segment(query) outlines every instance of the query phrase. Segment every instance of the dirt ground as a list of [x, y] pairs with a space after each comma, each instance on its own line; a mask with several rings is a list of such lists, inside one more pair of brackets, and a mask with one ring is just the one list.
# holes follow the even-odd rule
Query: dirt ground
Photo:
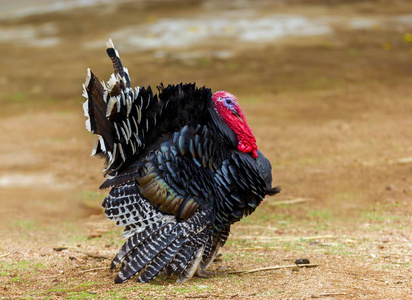
[[[409, 1], [227, 1], [152, 1], [85, 7], [0, 20], [0, 222], [0, 299], [349, 299], [412, 299], [412, 23], [408, 18], [412, 5]], [[115, 272], [108, 269], [110, 261], [122, 243], [121, 230], [103, 217], [100, 205], [107, 191], [97, 190], [103, 179], [103, 161], [89, 156], [94, 139], [84, 128], [81, 88], [88, 66], [103, 81], [112, 73], [110, 60], [105, 55], [105, 41], [118, 31], [129, 25], [155, 24], [158, 20], [217, 15], [222, 10], [238, 13], [240, 19], [252, 10], [259, 16], [271, 14], [300, 15], [331, 24], [332, 31], [327, 34], [285, 37], [271, 41], [249, 43], [231, 38], [212, 37], [196, 44], [174, 48], [135, 50], [119, 37], [118, 49], [135, 85], [156, 85], [160, 83], [196, 82], [216, 90], [228, 90], [237, 96], [258, 142], [259, 148], [272, 163], [275, 184], [283, 187], [280, 195], [266, 199], [253, 215], [236, 224], [219, 260], [210, 267], [219, 274], [209, 279], [194, 278], [183, 284], [176, 284], [173, 278], [159, 277], [149, 284], [139, 284], [132, 280], [122, 285], [114, 285]], [[289, 267], [299, 258], [307, 258], [316, 267], [306, 268]], [[287, 267], [242, 274], [232, 272], [274, 266]], [[368, 26], [348, 26], [349, 19], [360, 24], [369, 20]]]

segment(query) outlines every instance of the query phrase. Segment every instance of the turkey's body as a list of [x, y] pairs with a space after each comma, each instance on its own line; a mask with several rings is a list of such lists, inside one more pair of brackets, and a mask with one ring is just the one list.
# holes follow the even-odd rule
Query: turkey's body
[[[92, 153], [106, 157], [105, 171], [108, 178], [100, 188], [112, 188], [103, 203], [106, 216], [120, 226], [125, 226], [124, 235], [128, 240], [121, 248], [112, 263], [112, 268], [122, 264], [114, 282], [123, 282], [136, 275], [139, 282], [147, 282], [159, 274], [177, 275], [180, 283], [196, 274], [202, 277], [220, 248], [226, 242], [230, 229], [230, 225], [253, 212], [267, 194], [276, 194], [280, 189], [271, 187], [271, 164], [256, 147], [254, 138], [233, 95], [221, 91], [213, 95], [209, 89], [197, 87], [193, 84], [182, 84], [157, 87], [160, 93], [154, 94], [150, 88], [131, 88], [130, 79], [127, 69], [122, 66], [119, 56], [110, 40], [107, 51], [114, 65], [114, 73], [108, 83], [101, 83], [89, 70], [84, 88], [84, 96], [88, 99], [84, 104], [87, 129], [99, 136]], [[238, 122], [241, 129], [236, 128], [233, 122]], [[225, 112], [229, 121], [222, 116]]]

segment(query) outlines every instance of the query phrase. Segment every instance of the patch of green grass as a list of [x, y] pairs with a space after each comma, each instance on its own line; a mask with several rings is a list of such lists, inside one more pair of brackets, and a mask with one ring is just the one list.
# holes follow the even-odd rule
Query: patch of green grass
[[331, 211], [326, 209], [321, 209], [323, 210], [317, 210], [309, 211], [307, 214], [307, 215], [310, 219], [325, 220], [330, 220], [332, 216], [332, 212]]
[[[99, 299], [103, 299], [118, 300], [123, 300], [130, 299], [130, 297], [125, 297], [127, 296], [122, 295], [115, 291], [109, 291], [104, 294], [104, 297], [99, 297]], [[142, 299], [140, 296], [138, 297]]]
[[176, 286], [174, 290], [177, 293], [183, 294], [195, 292], [204, 291], [211, 291], [212, 289], [210, 286], [206, 285], [197, 286], [195, 285], [188, 285], [186, 286]]
[[165, 291], [167, 287], [166, 283], [175, 283], [173, 282], [177, 279], [171, 278], [164, 275], [159, 275], [161, 276], [156, 277], [156, 279], [148, 284], [137, 284], [124, 288], [122, 288], [122, 291], [132, 292], [136, 291], [140, 292], [144, 291], [145, 292], [155, 291], [156, 292], [161, 292]]
[[356, 200], [360, 198], [360, 196], [357, 192], [351, 191], [347, 192], [343, 192], [337, 193], [333, 195], [333, 199], [336, 201], [345, 201]]
[[324, 209], [320, 209], [322, 210], [315, 210], [309, 211], [306, 213], [307, 217], [312, 224], [311, 227], [317, 231], [322, 230], [327, 230], [329, 227], [328, 221], [330, 221], [333, 216], [333, 214], [330, 210]]
[[402, 268], [410, 268], [411, 264], [411, 263], [407, 262], [409, 263], [401, 263], [403, 264], [395, 263], [379, 265], [377, 268], [383, 270], [401, 269]]
[[398, 220], [402, 217], [396, 215], [392, 215], [385, 213], [377, 211], [368, 211], [366, 212], [365, 213], [365, 217], [371, 221], [375, 221], [382, 222], [389, 221]]
[[254, 261], [257, 263], [261, 264], [262, 263], [266, 263], [274, 261], [270, 258], [266, 258], [265, 256], [257, 256]]
[[285, 226], [292, 220], [292, 216], [281, 213], [278, 208], [277, 210], [272, 212], [272, 208], [265, 209], [260, 207], [258, 207], [255, 212], [251, 215], [244, 218], [240, 221], [244, 224], [263, 225], [267, 226], [271, 224], [275, 226], [280, 226], [284, 225]]
[[83, 191], [78, 194], [78, 197], [82, 199], [83, 204], [87, 205], [86, 206], [94, 207], [97, 205], [101, 206], [100, 205], [106, 195], [101, 192], [93, 191]]
[[34, 266], [37, 270], [43, 270], [47, 268], [41, 263], [35, 263]]
[[326, 253], [333, 255], [340, 255], [344, 256], [354, 254], [354, 250], [353, 245], [349, 246], [348, 245], [344, 243], [339, 242], [334, 244], [333, 244]]
[[273, 245], [271, 246], [268, 245], [268, 247], [279, 247], [287, 251], [306, 251], [308, 245], [307, 245], [304, 243], [299, 242], [295, 241], [282, 241], [280, 242], [271, 244]]
[[366, 220], [373, 224], [368, 229], [376, 230], [378, 229], [382, 229], [382, 227], [387, 227], [399, 229], [403, 229], [407, 228], [408, 224], [407, 217], [403, 215], [403, 203], [385, 203], [383, 204], [379, 203], [373, 205], [368, 209], [363, 212], [363, 216]]
[[199, 60], [199, 64], [204, 67], [208, 67], [211, 66], [212, 62], [209, 58], [205, 57], [201, 57]]
[[228, 61], [226, 64], [226, 68], [229, 70], [233, 71], [237, 71], [241, 69], [242, 67], [242, 65], [238, 63], [232, 61]]
[[66, 238], [65, 240], [66, 241], [61, 244], [64, 245], [69, 245], [86, 244], [91, 244], [95, 242], [99, 239], [89, 239], [87, 235], [83, 235], [79, 234], [77, 235], [72, 235]]
[[36, 273], [40, 270], [46, 269], [44, 265], [40, 263], [35, 263], [30, 261], [24, 260], [22, 261], [4, 262], [0, 262], [0, 274], [5, 275], [6, 275], [12, 270], [16, 270], [28, 272], [32, 273]]
[[99, 297], [96, 293], [84, 291], [80, 291], [82, 292], [68, 292], [66, 298], [67, 299], [71, 299], [75, 300], [76, 299], [95, 299]]
[[23, 281], [22, 278], [18, 277], [13, 277], [15, 278], [11, 278], [10, 281], [13, 282], [22, 282]]
[[353, 57], [358, 57], [359, 55], [359, 51], [355, 49], [352, 48], [348, 50], [348, 54]]
[[[65, 299], [92, 299], [96, 298], [103, 299], [111, 299], [113, 298], [105, 297], [101, 298], [95, 293], [89, 290], [92, 287], [104, 284], [101, 282], [89, 281], [83, 282], [79, 284], [73, 281], [71, 282], [65, 282], [60, 283], [54, 287], [44, 291], [38, 295], [44, 297], [52, 295], [61, 294], [65, 295]], [[119, 298], [114, 298], [117, 299]]]
[[82, 289], [90, 287], [101, 283], [90, 281], [92, 282], [84, 282], [76, 286], [75, 289]]
[[30, 284], [34, 284], [33, 280], [35, 277], [35, 275], [45, 269], [44, 265], [40, 263], [36, 263], [31, 261], [24, 260], [22, 261], [10, 261], [12, 262], [6, 261], [0, 262], [0, 277], [10, 281], [8, 282], [11, 284], [23, 284], [21, 283]]
[[7, 276], [11, 273], [9, 272], [11, 269], [11, 265], [9, 263], [5, 262], [0, 262], [0, 276]]
[[[31, 294], [32, 295], [24, 296], [18, 299], [37, 299], [35, 295]], [[49, 297], [45, 298], [43, 299], [53, 299]]]
[[13, 102], [20, 102], [24, 101], [27, 97], [27, 94], [24, 92], [18, 91], [20, 92], [16, 92], [12, 94], [10, 100]]
[[52, 288], [45, 291], [44, 294], [55, 293], [67, 293], [68, 287], [64, 285], [67, 285], [62, 283], [57, 286]]
[[[256, 253], [250, 251], [242, 250], [235, 253], [224, 253], [223, 256], [223, 260], [226, 261], [230, 261], [234, 260], [235, 261], [243, 259], [252, 259], [256, 258]], [[246, 246], [250, 246], [248, 245], [243, 245]]]
[[309, 81], [307, 85], [308, 88], [314, 89], [329, 88], [332, 86], [336, 85], [337, 81], [336, 79], [330, 77], [320, 76]]
[[14, 227], [20, 228], [29, 231], [33, 231], [37, 229], [36, 221], [28, 219], [23, 219], [25, 220], [19, 220], [14, 222]]

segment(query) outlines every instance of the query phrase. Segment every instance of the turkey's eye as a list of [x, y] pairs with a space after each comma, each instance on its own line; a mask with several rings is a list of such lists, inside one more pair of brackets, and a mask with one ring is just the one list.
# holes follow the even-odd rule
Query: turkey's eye
[[228, 108], [233, 109], [234, 107], [234, 102], [232, 98], [224, 98], [224, 105]]

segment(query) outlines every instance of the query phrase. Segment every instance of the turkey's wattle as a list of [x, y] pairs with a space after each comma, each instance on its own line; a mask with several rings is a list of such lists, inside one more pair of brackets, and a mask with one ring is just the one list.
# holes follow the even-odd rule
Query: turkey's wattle
[[228, 125], [236, 134], [238, 141], [237, 149], [242, 152], [247, 153], [251, 153], [252, 157], [256, 159], [258, 155], [257, 153], [258, 149], [256, 144], [256, 140], [250, 128], [247, 123], [246, 119], [240, 106], [235, 96], [225, 91], [219, 91], [214, 93], [212, 97], [213, 105], [215, 109], [218, 114]]
[[281, 190], [277, 187], [272, 187], [271, 164], [257, 148], [255, 139], [236, 98], [228, 92], [218, 92], [212, 95], [211, 90], [204, 87], [198, 88], [194, 84], [160, 85], [156, 95], [150, 87], [132, 88], [128, 71], [122, 64], [113, 44], [110, 40], [107, 44], [107, 53], [113, 62], [114, 72], [107, 83], [102, 82], [88, 69], [83, 95], [87, 100], [83, 105], [86, 120], [86, 128], [98, 136], [92, 154], [98, 154], [106, 159], [105, 175], [110, 175], [100, 188], [112, 188], [102, 204], [108, 219], [115, 221], [117, 225], [125, 227], [123, 235], [127, 240], [113, 260], [111, 267], [121, 266], [115, 282], [121, 283], [137, 275], [138, 282], [147, 282], [160, 274], [177, 275], [177, 282], [183, 282], [194, 276], [210, 276], [206, 270], [228, 238], [231, 225], [254, 211], [266, 195], [274, 195]]

